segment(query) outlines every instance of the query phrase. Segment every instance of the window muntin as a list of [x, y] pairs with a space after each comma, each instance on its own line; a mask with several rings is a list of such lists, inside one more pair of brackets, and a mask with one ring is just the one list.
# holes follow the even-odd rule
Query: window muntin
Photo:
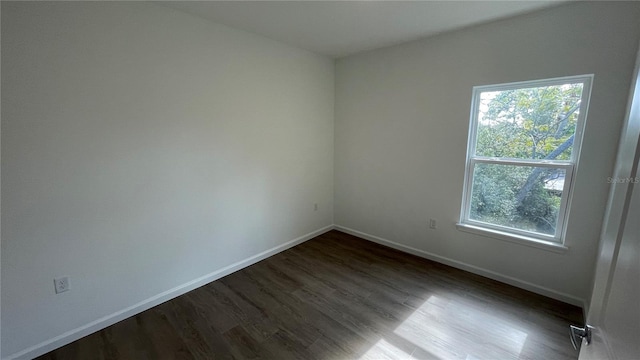
[[462, 223], [543, 240], [561, 242], [576, 162], [582, 136], [592, 75], [507, 84], [474, 87], [468, 149], [468, 157], [461, 219]]

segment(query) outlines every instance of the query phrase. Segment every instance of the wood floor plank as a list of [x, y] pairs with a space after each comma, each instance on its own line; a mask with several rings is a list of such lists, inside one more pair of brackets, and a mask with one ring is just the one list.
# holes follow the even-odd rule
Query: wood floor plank
[[39, 359], [274, 359], [278, 360], [297, 359], [461, 359], [466, 360], [489, 359], [574, 360], [578, 354], [570, 345], [567, 335], [568, 324], [583, 324], [582, 309], [486, 278], [407, 254], [336, 231], [331, 231], [320, 236], [44, 355]]
[[260, 344], [251, 337], [240, 324], [224, 333], [223, 335], [229, 344], [234, 358], [243, 359], [268, 359], [272, 358], [272, 355], [268, 354], [265, 350], [261, 349]]
[[222, 306], [218, 303], [215, 298], [209, 295], [209, 289], [200, 288], [190, 292], [180, 297], [180, 300], [191, 304], [194, 308], [196, 315], [201, 318], [208, 319], [209, 325], [219, 333], [223, 333], [228, 330], [240, 324], [239, 321], [235, 318]]
[[350, 359], [354, 358], [355, 354], [351, 352], [344, 351], [342, 347], [337, 344], [331, 339], [321, 337], [314, 342], [308, 349], [317, 359], [329, 360]]
[[196, 324], [197, 316], [197, 312], [191, 303], [184, 301], [170, 301], [160, 305], [156, 308], [157, 312], [163, 315], [171, 325], [180, 338], [184, 343], [191, 354], [195, 359], [206, 359], [211, 357], [214, 352], [211, 348]]
[[141, 329], [138, 322], [135, 317], [131, 317], [115, 324], [101, 332], [97, 333], [110, 333], [110, 341], [117, 348], [118, 356], [114, 358], [127, 359], [139, 359], [144, 360], [153, 358], [150, 353], [153, 348], [152, 344], [149, 339]]
[[316, 358], [313, 353], [308, 350], [308, 347], [298, 341], [296, 337], [291, 333], [284, 330], [279, 331], [264, 343], [265, 348], [273, 354], [271, 358], [272, 359], [292, 360], [301, 359], [315, 360]]

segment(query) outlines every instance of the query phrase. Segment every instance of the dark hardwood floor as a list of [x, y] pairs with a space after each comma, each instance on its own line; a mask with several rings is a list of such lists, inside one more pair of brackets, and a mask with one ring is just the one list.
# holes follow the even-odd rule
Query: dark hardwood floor
[[571, 347], [568, 335], [568, 324], [583, 324], [582, 312], [579, 308], [491, 280], [388, 248], [336, 231], [332, 231], [318, 237], [56, 350], [38, 359], [366, 359], [577, 359], [577, 352]]

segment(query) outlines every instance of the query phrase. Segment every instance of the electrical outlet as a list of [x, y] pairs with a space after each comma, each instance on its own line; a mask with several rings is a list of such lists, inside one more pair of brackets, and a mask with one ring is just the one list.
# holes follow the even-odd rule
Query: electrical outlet
[[435, 219], [430, 219], [429, 222], [429, 228], [432, 229], [436, 229], [437, 227], [437, 223]]
[[316, 202], [314, 205], [314, 211], [317, 211], [318, 209], [318, 205]]
[[65, 277], [56, 278], [54, 279], [55, 293], [58, 294], [70, 290], [70, 286], [69, 277], [65, 276]]

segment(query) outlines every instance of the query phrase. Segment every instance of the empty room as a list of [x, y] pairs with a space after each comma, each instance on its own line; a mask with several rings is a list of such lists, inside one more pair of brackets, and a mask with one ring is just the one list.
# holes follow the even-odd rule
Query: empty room
[[640, 80], [640, 1], [1, 1], [1, 134], [0, 359], [437, 359], [640, 360], [640, 188]]

